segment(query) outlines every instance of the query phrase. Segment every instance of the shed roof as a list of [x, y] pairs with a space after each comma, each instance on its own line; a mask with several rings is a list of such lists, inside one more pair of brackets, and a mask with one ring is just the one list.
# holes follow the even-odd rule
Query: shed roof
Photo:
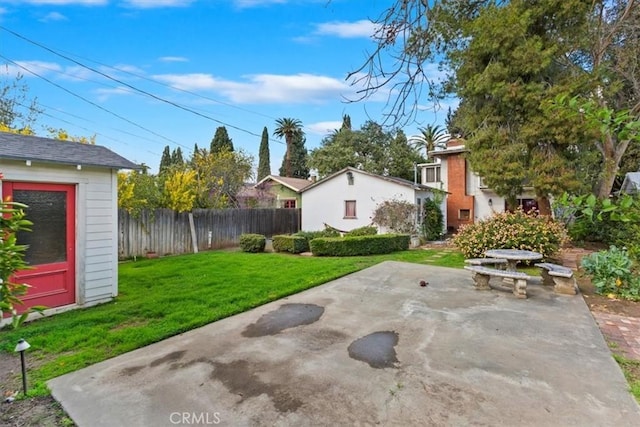
[[640, 192], [640, 172], [630, 172], [626, 174], [623, 182], [620, 191], [624, 193], [632, 194]]
[[48, 163], [78, 165], [122, 169], [140, 169], [140, 166], [128, 160], [105, 147], [97, 145], [80, 143], [33, 136], [23, 135], [5, 132], [0, 132], [0, 159], [24, 160], [37, 161]]

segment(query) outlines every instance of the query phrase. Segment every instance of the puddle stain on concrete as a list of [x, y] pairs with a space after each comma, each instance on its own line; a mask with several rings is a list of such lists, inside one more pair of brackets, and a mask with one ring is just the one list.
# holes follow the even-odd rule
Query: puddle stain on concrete
[[150, 361], [149, 367], [153, 367], [166, 363], [172, 363], [180, 360], [186, 353], [185, 349], [181, 351], [175, 351], [168, 354], [160, 358], [156, 359], [151, 362]]
[[270, 398], [276, 410], [282, 413], [287, 412], [294, 412], [304, 403], [290, 394], [282, 385], [274, 384], [269, 384], [261, 381], [257, 375], [251, 371], [249, 363], [244, 360], [237, 360], [227, 363], [213, 362], [214, 370], [211, 374], [212, 379], [220, 381], [227, 389], [231, 393], [241, 396], [241, 402], [249, 398], [259, 396], [264, 393]]
[[399, 337], [398, 333], [394, 331], [378, 331], [360, 338], [354, 341], [349, 345], [348, 350], [349, 356], [353, 359], [367, 363], [372, 367], [378, 369], [392, 367], [396, 367], [397, 360], [396, 356], [395, 347], [398, 343]]
[[130, 367], [127, 367], [121, 370], [121, 375], [127, 376], [131, 376], [137, 373], [146, 367], [144, 366], [134, 366]]
[[277, 334], [286, 329], [313, 323], [320, 319], [324, 312], [324, 307], [313, 304], [305, 304], [293, 303], [291, 304], [282, 304], [279, 308], [260, 317], [258, 321], [246, 327], [242, 334], [244, 337], [259, 337]]

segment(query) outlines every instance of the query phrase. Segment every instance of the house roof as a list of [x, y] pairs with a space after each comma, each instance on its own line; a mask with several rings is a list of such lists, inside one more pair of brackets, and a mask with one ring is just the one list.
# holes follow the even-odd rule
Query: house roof
[[626, 174], [621, 187], [620, 192], [630, 194], [640, 192], [640, 172], [630, 172]]
[[300, 191], [301, 193], [322, 184], [323, 183], [328, 181], [335, 177], [350, 171], [369, 176], [379, 179], [415, 189], [436, 191], [446, 193], [445, 191], [425, 185], [415, 183], [409, 180], [401, 178], [380, 175], [357, 169], [349, 166], [310, 185]]
[[0, 131], [0, 159], [25, 160], [36, 161], [48, 163], [77, 165], [101, 167], [119, 169], [140, 169], [140, 166], [128, 160], [103, 146], [66, 141], [34, 136], [22, 135]]
[[284, 177], [276, 175], [267, 175], [255, 185], [256, 187], [265, 182], [271, 180], [279, 183], [284, 186], [289, 188], [294, 191], [299, 192], [303, 189], [311, 185], [313, 183], [310, 181], [305, 179], [288, 177]]

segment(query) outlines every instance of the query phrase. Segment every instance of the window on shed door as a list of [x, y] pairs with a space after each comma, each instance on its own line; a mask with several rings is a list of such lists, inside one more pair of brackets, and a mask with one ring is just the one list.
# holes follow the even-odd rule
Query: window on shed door
[[296, 208], [296, 201], [295, 199], [291, 199], [289, 200], [284, 200], [283, 207], [284, 208], [288, 208], [292, 209]]
[[354, 200], [349, 200], [345, 201], [345, 218], [356, 218], [356, 201]]

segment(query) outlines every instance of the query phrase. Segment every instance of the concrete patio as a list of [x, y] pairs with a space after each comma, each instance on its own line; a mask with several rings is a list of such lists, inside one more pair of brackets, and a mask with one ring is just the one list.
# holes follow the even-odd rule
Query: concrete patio
[[[527, 287], [528, 299], [516, 299], [512, 293], [495, 290], [476, 291], [468, 271], [395, 262], [386, 262], [326, 284], [49, 381], [49, 388], [78, 426], [267, 425], [298, 426], [314, 425], [579, 426], [640, 426], [640, 408], [628, 391], [628, 387], [582, 297], [558, 295], [534, 282]], [[419, 285], [421, 279], [429, 283], [424, 288]]]

